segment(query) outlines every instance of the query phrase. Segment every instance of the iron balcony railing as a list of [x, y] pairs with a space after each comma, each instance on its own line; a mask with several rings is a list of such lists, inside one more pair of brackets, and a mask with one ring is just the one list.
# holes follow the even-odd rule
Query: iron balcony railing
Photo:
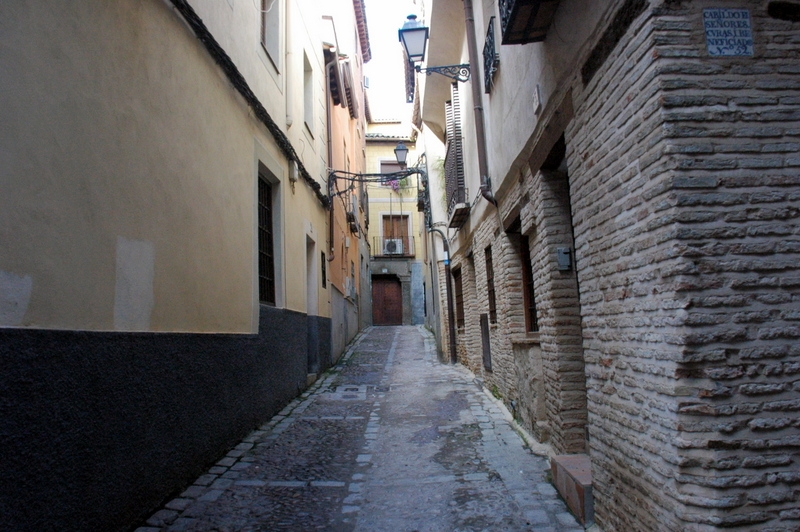
[[495, 26], [495, 16], [490, 17], [485, 39], [483, 52], [484, 66], [484, 89], [487, 94], [491, 93], [493, 85], [494, 75], [498, 68], [500, 60], [496, 50], [494, 24]]
[[386, 237], [373, 237], [372, 257], [397, 258], [406, 258], [415, 256], [415, 241], [414, 237], [408, 236], [399, 236], [397, 237], [390, 236]]
[[501, 25], [502, 41], [504, 45], [529, 43], [543, 41], [552, 22], [555, 13], [559, 5], [560, 0], [499, 0], [499, 8]]

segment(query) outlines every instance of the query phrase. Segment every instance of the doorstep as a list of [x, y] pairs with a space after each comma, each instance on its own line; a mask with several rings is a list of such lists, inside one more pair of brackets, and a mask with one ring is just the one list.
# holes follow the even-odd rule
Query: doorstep
[[574, 454], [570, 455], [559, 455], [551, 458], [551, 470], [555, 487], [579, 521], [585, 526], [591, 526], [594, 522], [591, 468], [590, 457], [586, 454]]

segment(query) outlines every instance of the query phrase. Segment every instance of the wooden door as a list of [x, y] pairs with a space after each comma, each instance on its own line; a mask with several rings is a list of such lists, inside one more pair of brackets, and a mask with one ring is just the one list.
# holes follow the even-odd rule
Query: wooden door
[[373, 324], [377, 326], [382, 325], [402, 325], [402, 290], [400, 281], [395, 277], [376, 277], [372, 278], [373, 314]]
[[396, 239], [401, 241], [402, 251], [401, 255], [408, 255], [410, 250], [409, 233], [408, 227], [409, 223], [409, 219], [408, 215], [383, 215], [383, 232], [384, 242], [389, 239]]

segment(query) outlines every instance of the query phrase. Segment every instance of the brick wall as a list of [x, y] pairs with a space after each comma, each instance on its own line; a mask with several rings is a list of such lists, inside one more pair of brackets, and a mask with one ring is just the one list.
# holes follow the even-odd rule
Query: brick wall
[[[586, 396], [577, 284], [575, 270], [565, 273], [557, 270], [555, 247], [572, 247], [568, 184], [564, 175], [532, 173], [528, 170], [521, 181], [504, 199], [499, 211], [513, 217], [514, 207], [520, 205], [522, 228], [530, 237], [531, 260], [535, 281], [536, 303], [539, 315], [541, 334], [526, 334], [519, 233], [507, 233], [501, 229], [499, 216], [486, 216], [469, 235], [462, 236], [471, 243], [454, 254], [454, 265], [461, 266], [464, 285], [466, 327], [458, 332], [458, 359], [484, 380], [484, 385], [502, 398], [526, 427], [542, 440], [550, 439], [556, 453], [584, 452], [586, 445]], [[492, 372], [484, 371], [479, 316], [488, 313], [488, 293], [484, 250], [492, 246], [498, 323], [490, 325]]]
[[[767, 17], [767, 1], [722, 1], [652, 2], [587, 86], [575, 82], [575, 117], [567, 131], [568, 159], [583, 321], [584, 349], [597, 522], [606, 530], [706, 530], [719, 526], [764, 530], [796, 530], [800, 523], [797, 503], [799, 434], [797, 417], [800, 364], [800, 290], [799, 169], [800, 123], [798, 24]], [[755, 57], [711, 58], [706, 51], [702, 20], [703, 7], [750, 8], [755, 41]]]
[[558, 270], [556, 250], [560, 247], [572, 248], [573, 244], [567, 176], [557, 172], [539, 172], [526, 178], [532, 226], [529, 232], [529, 240], [538, 318], [541, 352], [543, 361], [546, 414], [554, 450], [559, 454], [585, 452], [587, 411], [580, 310], [578, 303], [578, 290], [575, 270], [565, 271]]
[[[440, 356], [443, 361], [450, 362], [450, 343], [448, 314], [447, 281], [445, 266], [443, 261], [438, 261], [436, 264], [439, 282], [437, 287], [438, 291], [439, 311], [438, 315], [441, 334], [441, 346], [442, 352]], [[456, 314], [453, 308], [454, 315]]]
[[673, 443], [678, 436], [676, 418], [676, 361], [681, 357], [680, 322], [686, 307], [674, 291], [674, 276], [682, 260], [674, 254], [674, 207], [667, 197], [670, 180], [659, 106], [660, 89], [656, 62], [652, 55], [655, 21], [648, 13], [639, 18], [586, 88], [576, 81], [574, 118], [566, 133], [577, 264], [580, 285], [589, 418], [589, 444], [592, 461], [596, 519], [605, 530], [680, 530], [676, 509], [675, 466], [681, 462]]

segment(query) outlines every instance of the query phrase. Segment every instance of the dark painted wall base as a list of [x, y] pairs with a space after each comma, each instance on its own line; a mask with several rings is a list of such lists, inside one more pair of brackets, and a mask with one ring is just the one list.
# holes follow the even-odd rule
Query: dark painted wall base
[[107, 333], [14, 329], [0, 329], [0, 448], [3, 452], [3, 471], [0, 477], [0, 513], [4, 530], [27, 531], [58, 530], [102, 531], [127, 530], [175, 492], [192, 481], [251, 430], [271, 417], [306, 387], [307, 361], [313, 352], [324, 370], [330, 363], [331, 320], [261, 306], [259, 335]]

